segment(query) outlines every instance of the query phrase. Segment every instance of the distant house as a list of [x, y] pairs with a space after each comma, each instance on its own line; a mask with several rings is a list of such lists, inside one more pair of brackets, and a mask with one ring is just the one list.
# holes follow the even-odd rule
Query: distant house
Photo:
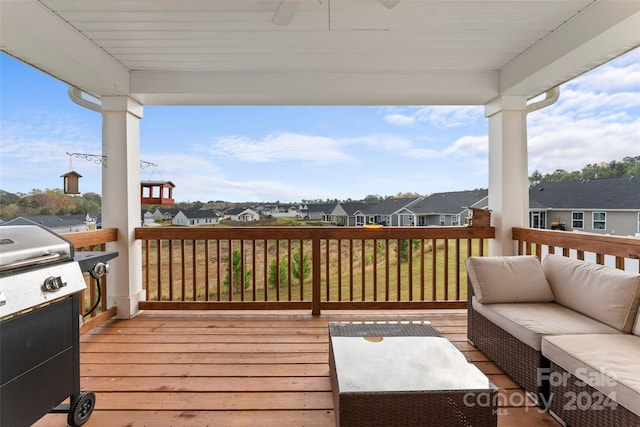
[[182, 209], [176, 208], [156, 208], [153, 214], [156, 222], [167, 221], [172, 221], [176, 214]]
[[143, 214], [143, 226], [148, 226], [155, 225], [156, 223], [156, 218], [152, 212], [150, 211], [144, 211]]
[[484, 189], [477, 190], [434, 193], [420, 201], [400, 210], [397, 214], [402, 225], [429, 226], [457, 226], [464, 225], [466, 219], [469, 215], [468, 210], [469, 207], [486, 208], [488, 204], [488, 190]]
[[181, 226], [191, 226], [214, 225], [219, 223], [219, 216], [214, 210], [200, 209], [194, 209], [192, 210], [179, 210], [172, 220], [172, 225]]
[[297, 204], [293, 204], [289, 205], [280, 206], [283, 211], [283, 216], [292, 217], [297, 217], [300, 209], [300, 206]]
[[21, 216], [11, 220], [4, 222], [0, 225], [4, 226], [19, 225], [37, 225], [44, 226], [56, 233], [65, 233], [86, 231], [96, 229], [101, 227], [101, 214], [87, 214], [85, 215], [48, 215], [26, 216]]
[[231, 208], [224, 211], [224, 219], [228, 219], [233, 221], [246, 222], [258, 221], [260, 218], [260, 214], [251, 208]]
[[328, 215], [328, 219], [333, 225], [342, 226], [356, 226], [356, 212], [360, 211], [367, 208], [367, 202], [339, 202]]
[[270, 208], [265, 209], [263, 213], [265, 215], [270, 215], [274, 217], [298, 217], [298, 205], [293, 204], [291, 205], [277, 205]]
[[305, 205], [300, 209], [298, 213], [298, 217], [302, 219], [315, 220], [319, 220], [325, 222], [330, 222], [330, 216], [333, 211], [337, 205], [337, 203], [311, 203]]
[[605, 234], [629, 236], [640, 236], [640, 177], [619, 177], [602, 179], [547, 183], [541, 183], [531, 188], [529, 194], [529, 219], [531, 228], [556, 228]]
[[368, 224], [379, 224], [387, 226], [404, 226], [411, 225], [406, 216], [399, 215], [400, 211], [413, 205], [424, 199], [420, 198], [396, 198], [394, 199], [388, 199], [373, 203], [367, 204], [358, 208], [355, 213], [355, 226], [361, 226]]

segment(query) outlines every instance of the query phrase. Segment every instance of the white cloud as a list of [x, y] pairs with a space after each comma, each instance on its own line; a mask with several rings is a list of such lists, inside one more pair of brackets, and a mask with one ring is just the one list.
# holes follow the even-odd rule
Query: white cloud
[[270, 178], [265, 179], [257, 178], [261, 175], [255, 171], [257, 167], [239, 171], [232, 177], [230, 172], [225, 172], [215, 161], [207, 156], [165, 152], [155, 153], [146, 152], [141, 154], [145, 158], [151, 159], [158, 164], [157, 170], [141, 170], [141, 180], [155, 180], [159, 179], [172, 181], [176, 186], [173, 194], [175, 199], [181, 201], [195, 201], [224, 200], [253, 202], [270, 200], [293, 201], [299, 200], [312, 194], [316, 197], [329, 197], [326, 187], [314, 188], [302, 179], [293, 181], [284, 173], [269, 174]]
[[444, 157], [444, 153], [441, 151], [429, 148], [413, 148], [406, 153], [407, 157], [411, 157], [419, 159], [433, 159], [440, 158]]
[[449, 128], [465, 126], [471, 122], [483, 119], [483, 107], [479, 106], [424, 106], [420, 107], [384, 107], [384, 111], [389, 112], [384, 116], [384, 120], [389, 123], [400, 126], [406, 126], [420, 122], [430, 124], [442, 128]]
[[327, 137], [306, 135], [291, 133], [270, 134], [261, 140], [257, 140], [242, 136], [229, 136], [216, 138], [211, 153], [220, 152], [244, 161], [261, 163], [282, 160], [301, 160], [321, 163], [326, 162], [343, 162], [348, 161], [352, 158], [343, 151], [344, 143], [337, 139]]
[[619, 160], [627, 156], [635, 156], [640, 154], [640, 119], [628, 123], [622, 122], [612, 122], [596, 117], [574, 120], [568, 117], [556, 116], [550, 116], [548, 120], [542, 119], [529, 128], [529, 170], [538, 170], [544, 173], [552, 172], [557, 169], [564, 169], [569, 171], [580, 170], [588, 164], [604, 161]]
[[594, 92], [637, 92], [640, 88], [640, 49], [636, 49], [613, 61], [603, 65], [567, 83], [567, 86], [579, 91]]
[[399, 126], [404, 126], [413, 124], [416, 122], [416, 118], [414, 116], [410, 116], [401, 114], [390, 114], [386, 116], [385, 115], [384, 120], [388, 123]]
[[640, 153], [640, 51], [637, 50], [619, 60], [605, 65], [562, 86], [559, 99], [555, 105], [528, 115], [529, 169], [548, 173], [558, 169], [564, 169], [569, 171], [580, 170], [588, 164], [605, 161], [618, 160], [628, 156], [636, 156]]
[[91, 191], [100, 191], [99, 184], [97, 188], [91, 183], [95, 176], [100, 176], [102, 166], [81, 159], [71, 158], [72, 162], [66, 152], [101, 153], [100, 131], [94, 133], [90, 124], [73, 115], [36, 109], [15, 111], [11, 110], [4, 112], [1, 127], [0, 157], [2, 177], [1, 185], [3, 190], [15, 192], [27, 192], [33, 189], [62, 188], [61, 175], [73, 169], [82, 174], [81, 189], [91, 187]]
[[345, 145], [354, 146], [363, 145], [369, 148], [373, 148], [378, 150], [385, 151], [399, 152], [410, 149], [413, 145], [412, 141], [405, 137], [394, 135], [370, 135], [357, 138], [344, 139]]
[[576, 117], [582, 117], [596, 115], [605, 117], [613, 112], [619, 112], [640, 107], [640, 97], [637, 92], [624, 92], [609, 94], [583, 91], [569, 90], [561, 90], [559, 99], [557, 105], [548, 110], [556, 114], [561, 114]]
[[412, 157], [426, 159], [432, 159], [456, 157], [480, 157], [485, 160], [488, 150], [488, 141], [487, 136], [463, 136], [455, 141], [450, 145], [440, 150], [429, 148], [413, 148], [407, 152], [407, 156]]
[[448, 147], [443, 151], [447, 155], [454, 155], [464, 157], [471, 157], [482, 156], [486, 158], [488, 151], [488, 136], [465, 136], [455, 141], [453, 145]]
[[440, 127], [447, 128], [465, 126], [472, 122], [483, 118], [483, 107], [479, 106], [429, 106], [421, 108], [416, 111], [416, 116], [417, 120], [430, 123]]

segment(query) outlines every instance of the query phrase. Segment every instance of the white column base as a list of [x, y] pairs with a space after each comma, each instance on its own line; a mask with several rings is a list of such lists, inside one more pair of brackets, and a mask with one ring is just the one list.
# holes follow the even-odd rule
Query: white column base
[[130, 319], [141, 313], [139, 309], [139, 301], [146, 301], [146, 291], [143, 290], [136, 295], [113, 297], [109, 298], [109, 306], [115, 306], [117, 309], [116, 319]]

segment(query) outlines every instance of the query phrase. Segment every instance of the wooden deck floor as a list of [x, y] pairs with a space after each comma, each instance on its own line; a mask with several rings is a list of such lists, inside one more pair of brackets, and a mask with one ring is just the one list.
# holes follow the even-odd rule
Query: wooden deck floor
[[[148, 311], [131, 320], [112, 321], [81, 336], [81, 389], [95, 391], [97, 398], [96, 408], [85, 427], [117, 426], [138, 427], [172, 426], [334, 427], [335, 423], [329, 374], [327, 324], [332, 321], [369, 321], [428, 320], [449, 339], [501, 389], [500, 410], [497, 423], [500, 427], [559, 426], [552, 418], [532, 405], [513, 381], [466, 341], [466, 310], [432, 310], [421, 312], [326, 312], [318, 318], [302, 312], [274, 312]], [[50, 414], [41, 419], [35, 426], [66, 426], [66, 415]]]

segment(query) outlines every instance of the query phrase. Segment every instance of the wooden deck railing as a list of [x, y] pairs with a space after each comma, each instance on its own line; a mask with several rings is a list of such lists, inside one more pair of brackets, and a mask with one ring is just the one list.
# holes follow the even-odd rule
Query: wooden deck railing
[[[377, 229], [341, 227], [285, 227], [185, 228], [160, 227], [136, 229], [136, 238], [143, 241], [143, 279], [148, 301], [140, 303], [140, 309], [192, 309], [215, 308], [268, 309], [310, 309], [317, 314], [322, 309], [362, 309], [463, 307], [466, 296], [466, 272], [463, 262], [469, 255], [485, 255], [487, 240], [495, 236], [492, 227], [388, 227]], [[640, 273], [640, 242], [638, 238], [523, 228], [512, 228], [519, 254], [535, 254], [541, 259], [548, 253], [557, 253]], [[78, 250], [105, 250], [106, 243], [117, 240], [117, 229], [64, 234]], [[115, 315], [116, 307], [107, 307], [107, 275], [101, 281], [101, 301], [96, 311], [86, 318], [83, 328], [87, 329]], [[88, 286], [81, 299], [83, 313], [94, 305], [97, 297], [96, 281], [86, 275]]]
[[546, 230], [523, 228], [513, 228], [512, 237], [517, 243], [519, 254], [533, 254], [541, 259], [548, 253], [558, 253], [566, 256], [610, 266], [632, 272], [640, 272], [640, 239], [632, 237], [611, 236], [588, 233], [570, 232], [554, 230]]
[[311, 309], [314, 314], [323, 309], [464, 307], [466, 296], [466, 274], [463, 261], [470, 255], [484, 255], [488, 238], [494, 238], [494, 229], [490, 227], [424, 227], [370, 229], [346, 227], [273, 227], [189, 228], [160, 227], [136, 229], [135, 238], [143, 241], [143, 280], [148, 300], [140, 303], [140, 309], [193, 309], [216, 308], [269, 309]]
[[[102, 229], [102, 230], [68, 233], [62, 235], [73, 244], [76, 251], [104, 251], [106, 247], [106, 243], [117, 241], [117, 229]], [[108, 274], [100, 278], [100, 303], [92, 313], [84, 317], [81, 332], [84, 332], [116, 315], [116, 307], [107, 307], [107, 286]], [[87, 289], [82, 291], [80, 299], [80, 312], [85, 313], [96, 304], [98, 298], [97, 281], [85, 272], [85, 279], [87, 282]]]

